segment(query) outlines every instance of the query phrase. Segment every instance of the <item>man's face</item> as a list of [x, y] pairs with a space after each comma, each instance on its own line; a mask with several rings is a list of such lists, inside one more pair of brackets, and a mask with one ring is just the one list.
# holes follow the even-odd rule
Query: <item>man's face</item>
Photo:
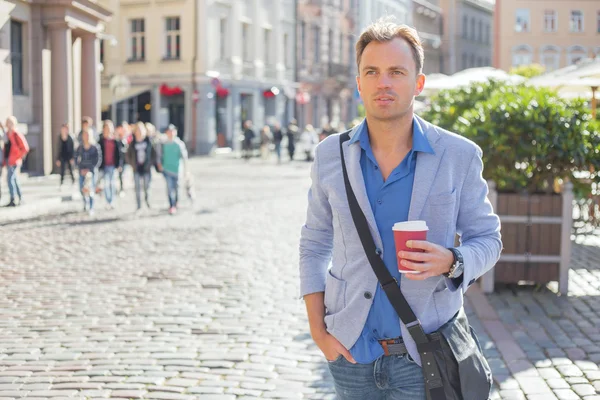
[[68, 135], [68, 127], [63, 126], [62, 128], [61, 126], [61, 135], [64, 140]]
[[404, 40], [400, 38], [396, 38], [388, 42], [371, 42], [365, 48], [361, 58], [357, 80], [358, 89], [364, 104], [367, 117], [382, 121], [392, 121], [402, 117], [412, 110], [414, 96], [420, 94], [423, 89], [425, 78], [423, 74], [417, 74], [415, 61], [413, 57], [410, 45]]
[[7, 119], [5, 124], [8, 131], [12, 131], [14, 129], [14, 125], [11, 119]]

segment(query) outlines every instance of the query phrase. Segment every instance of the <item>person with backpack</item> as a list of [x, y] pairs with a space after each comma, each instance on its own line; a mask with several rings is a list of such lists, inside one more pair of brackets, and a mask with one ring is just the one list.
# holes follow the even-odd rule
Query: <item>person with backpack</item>
[[[24, 135], [16, 131], [16, 127], [18, 123], [16, 117], [12, 116], [7, 118], [6, 125], [7, 135], [6, 143], [4, 147], [4, 158], [3, 165], [7, 166], [7, 175], [10, 197], [10, 201], [7, 206], [12, 207], [22, 204], [22, 195], [18, 178], [18, 172], [23, 163], [25, 157], [29, 151], [29, 145]], [[18, 197], [18, 202], [15, 202], [15, 196]]]

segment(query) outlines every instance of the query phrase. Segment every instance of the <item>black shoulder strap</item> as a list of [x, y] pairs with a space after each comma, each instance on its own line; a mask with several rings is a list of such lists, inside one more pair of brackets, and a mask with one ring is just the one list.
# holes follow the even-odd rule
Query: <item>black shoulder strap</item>
[[411, 336], [416, 343], [421, 357], [424, 377], [432, 400], [445, 400], [443, 386], [437, 366], [432, 352], [436, 347], [434, 343], [430, 342], [421, 325], [402, 293], [395, 278], [390, 274], [378, 252], [372, 236], [369, 229], [368, 222], [357, 200], [349, 181], [342, 144], [350, 139], [349, 132], [344, 132], [340, 137], [340, 154], [343, 174], [350, 211], [361, 242], [370, 264], [383, 290], [400, 318], [407, 328]]

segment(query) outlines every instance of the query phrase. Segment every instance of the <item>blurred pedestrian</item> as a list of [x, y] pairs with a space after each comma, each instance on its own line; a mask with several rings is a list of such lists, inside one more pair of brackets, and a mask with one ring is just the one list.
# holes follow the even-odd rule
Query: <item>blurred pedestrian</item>
[[103, 178], [104, 192], [107, 203], [107, 207], [110, 209], [114, 208], [113, 203], [116, 193], [115, 174], [115, 170], [121, 169], [121, 151], [119, 147], [118, 142], [115, 137], [113, 121], [107, 120], [103, 124], [103, 136], [99, 144], [102, 156], [102, 161], [100, 167], [103, 174]]
[[125, 162], [126, 158], [127, 151], [129, 146], [131, 135], [129, 128], [129, 124], [125, 121], [120, 125], [118, 126], [116, 131], [117, 145], [120, 151], [120, 157], [119, 159], [120, 163], [118, 172], [119, 184], [119, 196], [122, 197], [125, 195], [123, 181], [123, 175], [126, 168], [128, 164]]
[[275, 147], [275, 151], [277, 158], [277, 163], [280, 164], [281, 162], [281, 146], [283, 138], [283, 133], [280, 122], [276, 122], [274, 125], [273, 132], [273, 139]]
[[304, 153], [306, 161], [312, 161], [314, 158], [314, 154], [316, 146], [319, 142], [319, 137], [315, 129], [311, 124], [307, 124], [299, 139], [299, 143], [301, 144], [301, 148]]
[[94, 140], [96, 139], [96, 135], [93, 126], [93, 119], [90, 117], [86, 116], [82, 118], [81, 125], [81, 130], [78, 135], [78, 142], [80, 145], [82, 140], [81, 136], [83, 131], [87, 129], [90, 136], [90, 140]]
[[247, 160], [252, 156], [253, 148], [253, 140], [255, 136], [256, 136], [252, 127], [253, 124], [251, 120], [247, 120], [244, 124], [243, 141], [243, 157]]
[[[177, 210], [178, 202], [179, 176], [181, 161], [186, 162], [188, 157], [188, 153], [185, 144], [177, 135], [177, 128], [171, 124], [167, 128], [165, 141], [160, 145], [159, 158], [159, 168], [163, 173], [165, 177], [167, 185], [167, 192], [169, 203], [169, 214], [175, 214]], [[188, 173], [187, 168], [185, 168], [185, 172]]]
[[[20, 188], [18, 177], [18, 173], [23, 162], [24, 157], [29, 153], [29, 145], [24, 135], [16, 131], [18, 122], [15, 116], [9, 116], [6, 121], [6, 140], [4, 148], [4, 158], [3, 165], [7, 166], [7, 177], [10, 197], [10, 201], [7, 206], [12, 207], [22, 204], [22, 194]], [[15, 203], [15, 196], [20, 200]]]
[[0, 199], [1, 201], [2, 189], [2, 175], [4, 160], [4, 150], [5, 146], [6, 134], [5, 129], [1, 121], [0, 122]]
[[136, 195], [137, 211], [141, 210], [141, 191], [143, 187], [145, 202], [148, 208], [152, 208], [149, 201], [149, 190], [151, 179], [151, 170], [155, 156], [155, 153], [149, 137], [147, 137], [147, 132], [144, 123], [138, 122], [135, 126], [134, 136], [128, 150], [127, 157], [134, 172], [134, 179]]
[[287, 146], [289, 156], [291, 162], [294, 158], [295, 148], [295, 144], [296, 136], [299, 130], [297, 123], [295, 119], [292, 119], [288, 125], [286, 136], [288, 141]]
[[268, 160], [270, 153], [270, 146], [272, 138], [270, 127], [266, 124], [261, 130], [261, 147], [260, 145], [261, 158], [264, 160]]
[[73, 170], [75, 151], [74, 141], [69, 131], [69, 125], [66, 123], [61, 126], [61, 130], [59, 140], [59, 155], [56, 164], [60, 169], [60, 185], [61, 189], [64, 182], [64, 178], [67, 167], [73, 184], [75, 183]]
[[84, 207], [84, 211], [88, 211], [91, 216], [94, 212], [94, 202], [95, 188], [98, 169], [101, 163], [102, 157], [101, 151], [99, 147], [94, 141], [89, 128], [81, 131], [81, 143], [77, 149], [75, 157], [76, 163], [79, 170], [79, 180], [80, 190], [83, 197]]

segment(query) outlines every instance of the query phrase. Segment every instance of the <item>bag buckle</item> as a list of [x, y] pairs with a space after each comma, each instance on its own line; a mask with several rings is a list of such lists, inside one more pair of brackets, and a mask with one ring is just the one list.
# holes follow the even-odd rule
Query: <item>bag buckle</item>
[[388, 282], [384, 284], [383, 285], [380, 281], [379, 283], [382, 289], [385, 291], [385, 287], [390, 285], [391, 284], [395, 283], [396, 285], [397, 286], [398, 286], [398, 282], [396, 278], [393, 278], [393, 280]]

